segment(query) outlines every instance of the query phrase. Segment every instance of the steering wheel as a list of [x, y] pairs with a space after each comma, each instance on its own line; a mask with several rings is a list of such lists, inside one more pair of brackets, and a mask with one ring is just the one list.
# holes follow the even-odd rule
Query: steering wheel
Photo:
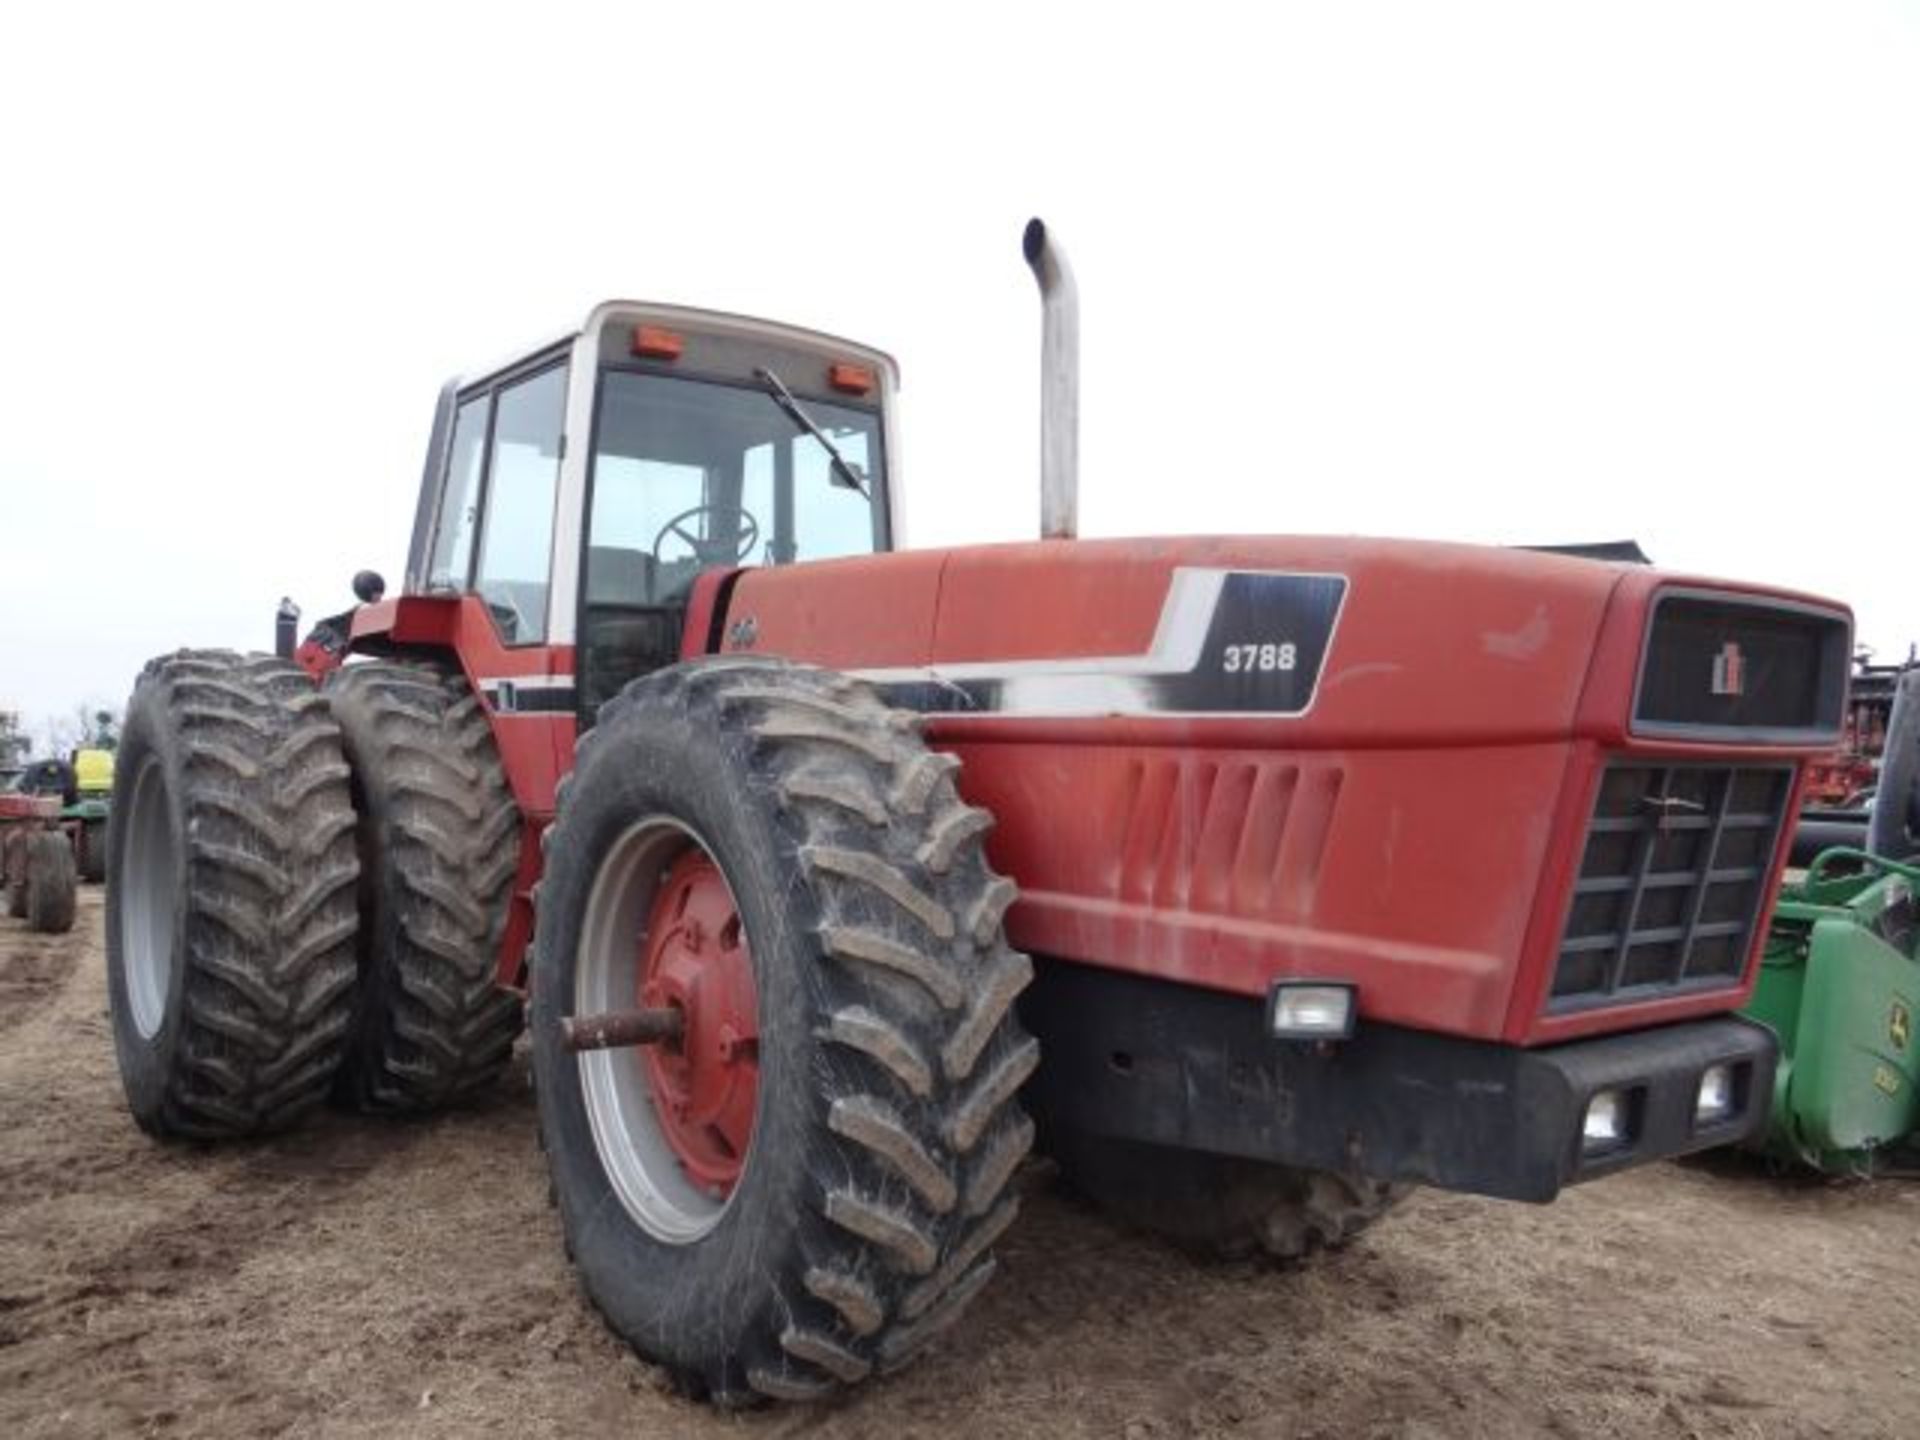
[[[741, 506], [724, 504], [704, 504], [687, 509], [670, 518], [659, 530], [650, 549], [656, 567], [666, 564], [660, 549], [669, 537], [677, 537], [690, 548], [694, 557], [703, 567], [736, 563], [745, 559], [759, 542], [760, 528], [754, 516]], [[687, 523], [698, 517], [714, 515], [734, 517], [737, 539], [703, 540]]]

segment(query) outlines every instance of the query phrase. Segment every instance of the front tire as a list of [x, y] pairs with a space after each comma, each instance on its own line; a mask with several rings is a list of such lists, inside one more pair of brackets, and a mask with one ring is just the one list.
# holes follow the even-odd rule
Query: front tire
[[161, 1137], [220, 1138], [285, 1129], [326, 1098], [344, 1050], [353, 1004], [356, 864], [347, 767], [325, 702], [303, 670], [271, 656], [184, 650], [149, 663], [130, 700], [118, 750], [108, 836], [107, 979], [116, 1053], [129, 1108], [142, 1128]]
[[1124, 1222], [1207, 1258], [1238, 1258], [1256, 1254], [1282, 1263], [1303, 1261], [1316, 1251], [1339, 1249], [1379, 1219], [1408, 1193], [1407, 1187], [1331, 1173], [1064, 1130], [1049, 1133], [1048, 1150], [1073, 1188]]
[[418, 665], [373, 661], [351, 664], [333, 674], [325, 691], [351, 766], [360, 862], [360, 1007], [337, 1087], [340, 1098], [366, 1111], [423, 1114], [462, 1101], [494, 1083], [507, 1064], [522, 1022], [519, 998], [494, 982], [519, 851], [521, 822], [486, 716], [465, 677]]
[[[995, 1270], [991, 1247], [1018, 1210], [1008, 1181], [1034, 1134], [1015, 1097], [1039, 1057], [1011, 1011], [1032, 967], [1003, 941], [1000, 922], [1014, 888], [987, 866], [979, 840], [990, 818], [959, 800], [950, 759], [927, 750], [907, 718], [847, 678], [784, 663], [727, 661], [682, 666], [630, 684], [583, 740], [552, 831], [540, 896], [532, 974], [533, 1054], [542, 1132], [568, 1245], [588, 1294], [616, 1332], [695, 1391], [730, 1403], [818, 1397], [905, 1362], [959, 1315]], [[737, 942], [750, 959], [748, 1019], [730, 1020], [735, 1047], [752, 1026], [750, 1125], [737, 1112], [717, 1129], [747, 1143], [731, 1171], [686, 1137], [660, 1068], [699, 1060], [615, 1050], [572, 1054], [561, 1046], [560, 1019], [642, 1001], [638, 958], [659, 940], [656, 899], [712, 865], [737, 909]], [[685, 1010], [688, 1037], [715, 1033], [706, 1016]]]

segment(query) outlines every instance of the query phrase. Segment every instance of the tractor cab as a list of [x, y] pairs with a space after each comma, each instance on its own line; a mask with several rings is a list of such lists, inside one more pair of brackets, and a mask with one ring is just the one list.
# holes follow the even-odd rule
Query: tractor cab
[[[424, 474], [404, 589], [409, 595], [472, 595], [481, 602], [500, 648], [518, 652], [573, 650], [573, 708], [583, 725], [628, 681], [678, 660], [696, 581], [704, 574], [872, 553], [893, 544], [891, 402], [898, 371], [885, 353], [820, 334], [745, 317], [614, 301], [597, 308], [579, 331], [500, 368], [450, 383], [442, 393]], [[545, 664], [526, 664], [521, 672], [554, 673]]]

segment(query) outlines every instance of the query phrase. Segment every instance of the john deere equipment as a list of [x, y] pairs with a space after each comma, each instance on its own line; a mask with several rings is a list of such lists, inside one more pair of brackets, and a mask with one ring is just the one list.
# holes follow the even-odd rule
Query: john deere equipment
[[1769, 1125], [1752, 1144], [1773, 1157], [1834, 1172], [1865, 1174], [1920, 1168], [1920, 912], [1920, 797], [1920, 668], [1901, 675], [1888, 720], [1876, 794], [1856, 846], [1831, 846], [1816, 856], [1802, 878], [1784, 887], [1772, 921], [1756, 989], [1746, 1013], [1771, 1027], [1781, 1042]]
[[113, 756], [110, 733], [102, 731], [106, 744], [97, 743], [73, 750], [68, 759], [39, 761], [27, 766], [18, 788], [26, 794], [56, 799], [59, 826], [70, 842], [80, 877], [91, 884], [104, 881], [106, 870], [106, 834], [113, 778]]

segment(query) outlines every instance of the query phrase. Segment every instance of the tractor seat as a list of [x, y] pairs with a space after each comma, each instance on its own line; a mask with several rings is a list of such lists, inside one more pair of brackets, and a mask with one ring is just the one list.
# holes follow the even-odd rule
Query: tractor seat
[[621, 547], [592, 546], [587, 553], [586, 602], [589, 607], [602, 606], [629, 607], [671, 603], [682, 599], [694, 579], [705, 568], [696, 558], [688, 557], [658, 561], [649, 552]]
[[652, 555], [641, 550], [610, 546], [592, 546], [588, 549], [586, 575], [586, 602], [588, 606], [643, 606], [653, 599], [652, 588], [655, 578], [655, 563]]

